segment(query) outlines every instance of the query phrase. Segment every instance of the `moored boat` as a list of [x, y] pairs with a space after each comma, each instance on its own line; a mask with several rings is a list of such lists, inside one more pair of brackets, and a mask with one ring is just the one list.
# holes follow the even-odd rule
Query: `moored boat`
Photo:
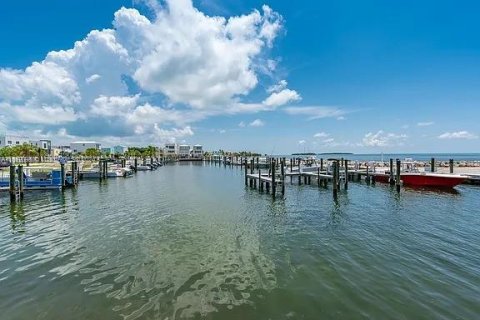
[[[468, 177], [460, 175], [452, 174], [445, 174], [422, 172], [406, 172], [400, 174], [401, 181], [403, 185], [410, 186], [432, 187], [445, 188], [452, 188], [464, 182]], [[389, 183], [390, 176], [388, 172], [383, 173], [377, 173], [371, 174], [375, 177], [375, 181], [380, 182]]]

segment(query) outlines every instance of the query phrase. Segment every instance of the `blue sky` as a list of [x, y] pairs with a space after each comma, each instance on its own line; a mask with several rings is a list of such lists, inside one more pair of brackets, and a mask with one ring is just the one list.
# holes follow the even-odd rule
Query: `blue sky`
[[[480, 23], [476, 15], [480, 6], [477, 2], [431, 1], [267, 1], [202, 0], [194, 1], [178, 0], [172, 10], [172, 2], [94, 0], [70, 1], [51, 0], [47, 1], [7, 1], [0, 12], [0, 37], [3, 49], [0, 53], [0, 124], [3, 131], [49, 138], [60, 143], [87, 138], [99, 140], [105, 145], [116, 143], [135, 144], [162, 143], [172, 140], [204, 144], [208, 149], [253, 150], [266, 153], [286, 153], [302, 151], [329, 152], [476, 152], [480, 150], [479, 108], [480, 90]], [[249, 18], [220, 22], [218, 17], [237, 17], [243, 15]], [[139, 12], [126, 10], [119, 13], [113, 26], [114, 14], [124, 7], [133, 8]], [[112, 30], [91, 35], [91, 30]], [[69, 53], [47, 54], [72, 49]], [[74, 47], [76, 40], [84, 43]]]

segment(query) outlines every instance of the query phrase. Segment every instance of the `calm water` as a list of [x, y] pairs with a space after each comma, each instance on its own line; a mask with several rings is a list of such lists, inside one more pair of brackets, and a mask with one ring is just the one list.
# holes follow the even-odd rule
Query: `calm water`
[[22, 204], [10, 206], [5, 193], [0, 196], [0, 319], [181, 319], [194, 318], [217, 319], [478, 319], [480, 312], [480, 188], [461, 186], [453, 193], [405, 190], [399, 196], [387, 186], [351, 184], [348, 193], [342, 191], [337, 204], [332, 200], [331, 191], [309, 186], [287, 186], [286, 199], [273, 201], [270, 196], [245, 188], [241, 170], [185, 164], [164, 167], [155, 172], [138, 173], [134, 178], [113, 180], [104, 183], [83, 181], [77, 191], [29, 193]]

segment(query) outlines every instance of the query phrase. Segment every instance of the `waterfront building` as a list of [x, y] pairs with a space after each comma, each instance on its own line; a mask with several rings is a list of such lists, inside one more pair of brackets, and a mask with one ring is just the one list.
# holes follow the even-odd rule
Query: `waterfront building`
[[203, 156], [203, 146], [198, 144], [197, 144], [193, 146], [192, 151], [192, 157], [197, 158], [202, 158]]
[[95, 149], [99, 150], [101, 146], [101, 144], [93, 141], [76, 141], [78, 142], [74, 142], [70, 143], [70, 148], [73, 153], [79, 153], [84, 152], [88, 149]]
[[25, 143], [29, 144], [30, 143], [30, 139], [28, 137], [24, 136], [7, 134], [4, 134], [0, 136], [0, 147], [12, 146], [25, 144]]
[[37, 147], [35, 148], [40, 148], [46, 151], [48, 155], [51, 155], [52, 151], [52, 145], [51, 140], [50, 140], [40, 139], [42, 140], [32, 141], [30, 142], [32, 146]]
[[177, 155], [177, 145], [174, 143], [166, 143], [165, 146], [164, 151], [165, 149], [165, 155], [169, 156], [176, 155]]
[[190, 157], [190, 146], [188, 145], [179, 145], [178, 148], [178, 154], [180, 158], [186, 158]]

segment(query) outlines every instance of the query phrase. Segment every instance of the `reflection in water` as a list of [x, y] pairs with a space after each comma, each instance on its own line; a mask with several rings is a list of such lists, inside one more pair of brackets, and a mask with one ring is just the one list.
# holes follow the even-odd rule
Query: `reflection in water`
[[25, 215], [23, 207], [23, 202], [12, 202], [10, 205], [10, 210], [11, 228], [13, 233], [20, 233], [25, 232]]
[[229, 319], [353, 318], [360, 314], [367, 318], [474, 318], [479, 312], [475, 298], [480, 279], [478, 268], [480, 251], [476, 194], [468, 187], [462, 187], [457, 194], [405, 189], [399, 194], [388, 186], [350, 183], [348, 191], [340, 191], [335, 202], [331, 190], [309, 186], [287, 185], [286, 197], [272, 200], [272, 196], [244, 187], [242, 170], [195, 163], [164, 166], [155, 172], [140, 172], [130, 179], [111, 179], [105, 182], [83, 181], [76, 191], [29, 193], [23, 202], [0, 207], [0, 309], [4, 319], [25, 319], [39, 314], [48, 319], [76, 318], [81, 319], [196, 318]]

